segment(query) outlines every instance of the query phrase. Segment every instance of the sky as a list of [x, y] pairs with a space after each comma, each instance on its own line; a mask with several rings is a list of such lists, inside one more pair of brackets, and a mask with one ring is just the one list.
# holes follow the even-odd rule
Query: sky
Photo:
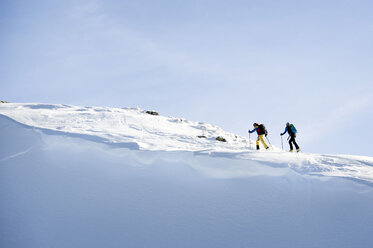
[[[297, 140], [303, 151], [332, 154], [352, 154], [373, 156], [372, 142], [373, 136], [373, 47], [373, 2], [361, 0], [316, 1], [250, 0], [214, 1], [208, 0], [45, 0], [0, 0], [0, 99], [12, 102], [29, 102], [58, 103], [87, 106], [132, 107], [158, 111], [161, 115], [178, 117], [211, 123], [231, 132], [247, 137], [253, 122], [264, 123], [269, 131], [269, 139], [273, 145], [281, 146], [280, 134], [284, 129], [286, 121], [293, 123], [298, 130]], [[289, 148], [284, 137], [284, 148]]]

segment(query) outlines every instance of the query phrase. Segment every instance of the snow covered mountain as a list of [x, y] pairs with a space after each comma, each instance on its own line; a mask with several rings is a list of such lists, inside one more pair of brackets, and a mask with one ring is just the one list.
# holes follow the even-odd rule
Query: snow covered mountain
[[[216, 156], [241, 159], [265, 164], [272, 163], [279, 164], [275, 167], [287, 167], [304, 174], [335, 176], [361, 180], [373, 184], [373, 158], [361, 156], [341, 155], [324, 155], [303, 153], [299, 154], [290, 154], [274, 147], [271, 151], [256, 152], [255, 147], [255, 141], [224, 131], [220, 128], [206, 123], [191, 121], [179, 118], [150, 115], [138, 108], [125, 108], [81, 107], [58, 104], [25, 104], [9, 103], [0, 105], [0, 114], [26, 126], [36, 128], [44, 132], [78, 137], [106, 144], [115, 147], [153, 151], [189, 151]], [[225, 138], [228, 142], [220, 142], [216, 140], [217, 136]]]
[[[80, 107], [60, 104], [14, 103], [1, 103], [0, 108], [0, 242], [0, 247], [272, 247], [370, 247], [373, 243], [371, 232], [373, 224], [373, 158], [348, 155], [326, 155], [305, 153], [293, 154], [274, 148], [264, 151], [254, 151], [254, 141], [225, 131], [218, 127], [205, 123], [190, 121], [180, 118], [151, 115], [137, 108], [124, 108]], [[225, 138], [226, 142], [217, 141], [217, 137]]]
[[[248, 149], [248, 140], [244, 138], [239, 138], [232, 134], [225, 132], [219, 128], [205, 123], [192, 122], [181, 118], [176, 118], [150, 115], [137, 108], [127, 108], [123, 109], [113, 108], [91, 107], [79, 107], [57, 104], [53, 105], [39, 104], [4, 104], [0, 106], [0, 113], [7, 116], [20, 123], [33, 127], [62, 132], [66, 134], [75, 134], [89, 136], [94, 139], [116, 146], [135, 148], [143, 150], [183, 151], [201, 151], [205, 150], [214, 151], [244, 151]], [[210, 142], [220, 135], [230, 140], [228, 144], [219, 144], [219, 142]], [[207, 138], [199, 138], [196, 136], [206, 136]]]

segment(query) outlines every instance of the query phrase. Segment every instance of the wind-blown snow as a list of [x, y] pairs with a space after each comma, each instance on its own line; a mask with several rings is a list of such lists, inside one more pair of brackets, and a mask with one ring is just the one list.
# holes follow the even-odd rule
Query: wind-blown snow
[[[67, 247], [227, 247], [306, 247], [326, 247], [330, 248], [369, 247], [373, 244], [372, 228], [373, 216], [372, 158], [351, 155], [291, 154], [276, 148], [269, 151], [255, 151], [247, 138], [236, 136], [210, 124], [194, 122], [171, 117], [151, 116], [138, 109], [124, 109], [89, 107], [79, 107], [56, 104], [0, 104], [0, 247], [14, 248]], [[226, 144], [215, 140], [218, 135], [227, 139]], [[197, 138], [204, 134], [206, 139]]]

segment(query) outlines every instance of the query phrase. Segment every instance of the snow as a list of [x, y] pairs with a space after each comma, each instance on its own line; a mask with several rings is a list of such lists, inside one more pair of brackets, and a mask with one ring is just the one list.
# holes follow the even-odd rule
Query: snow
[[[212, 247], [370, 247], [373, 243], [371, 228], [373, 224], [373, 176], [372, 172], [373, 158], [349, 155], [331, 155], [304, 153], [289, 153], [277, 149], [254, 151], [254, 141], [225, 131], [213, 125], [173, 117], [153, 116], [138, 108], [123, 108], [82, 107], [58, 104], [20, 103], [0, 104], [0, 225], [0, 247]], [[218, 135], [227, 139], [226, 143], [214, 140]], [[197, 138], [203, 134], [208, 138]]]
[[[100, 142], [116, 147], [121, 147], [138, 150], [159, 151], [188, 151], [213, 156], [226, 157], [251, 161], [264, 164], [272, 163], [285, 168], [290, 168], [299, 173], [306, 174], [342, 177], [350, 178], [354, 180], [361, 180], [367, 183], [373, 183], [373, 158], [361, 156], [341, 155], [325, 155], [304, 153], [294, 154], [282, 151], [275, 147], [268, 151], [256, 152], [255, 147], [255, 141], [227, 132], [216, 126], [206, 123], [191, 121], [179, 118], [149, 115], [139, 108], [125, 108], [83, 107], [59, 104], [48, 104], [30, 103], [26, 104], [12, 103], [0, 104], [0, 114], [27, 126], [37, 128], [49, 133], [55, 133], [88, 139], [93, 141]], [[219, 142], [215, 140], [219, 136], [224, 137], [228, 142]], [[238, 176], [246, 172], [239, 171]], [[207, 136], [201, 139], [197, 136]], [[222, 172], [223, 175], [232, 172]]]
[[[1, 108], [1, 114], [5, 115], [25, 125], [46, 129], [68, 133], [89, 135], [99, 138], [108, 143], [117, 144], [137, 143], [142, 150], [162, 150], [166, 151], [179, 150], [198, 151], [206, 149], [209, 150], [232, 151], [232, 149], [238, 149], [243, 150], [247, 145], [247, 139], [236, 139], [233, 134], [228, 133], [215, 126], [203, 123], [193, 122], [179, 118], [156, 116], [149, 115], [137, 108], [127, 108], [123, 109], [113, 108], [91, 107], [79, 107], [57, 104], [53, 105], [39, 104], [4, 104]], [[215, 139], [219, 135], [229, 138], [231, 142], [235, 142], [234, 146], [230, 145], [216, 144], [216, 142], [211, 142], [211, 138]], [[201, 135], [208, 136], [207, 140], [196, 137]]]

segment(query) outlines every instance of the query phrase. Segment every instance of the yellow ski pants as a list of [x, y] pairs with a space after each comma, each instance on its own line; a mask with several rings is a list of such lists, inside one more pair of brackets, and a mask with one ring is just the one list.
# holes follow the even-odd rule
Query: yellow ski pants
[[256, 141], [256, 145], [259, 146], [259, 142], [260, 140], [266, 149], [268, 148], [268, 145], [265, 143], [264, 138], [265, 135], [258, 135], [258, 137]]

